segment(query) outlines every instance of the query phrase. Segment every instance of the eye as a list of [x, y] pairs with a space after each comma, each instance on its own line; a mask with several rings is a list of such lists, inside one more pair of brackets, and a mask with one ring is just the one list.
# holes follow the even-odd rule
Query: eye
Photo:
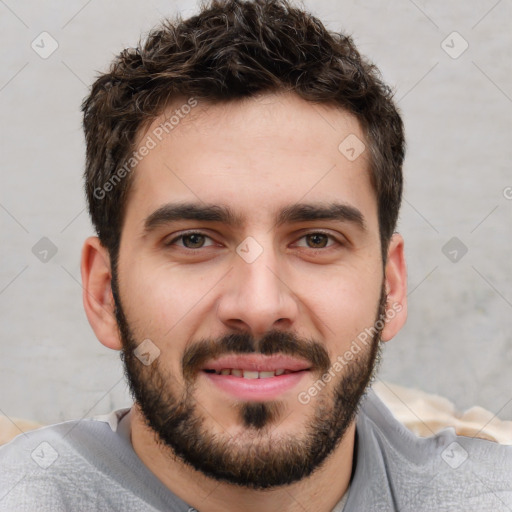
[[[322, 249], [328, 247], [330, 247], [335, 244], [326, 245], [330, 239], [335, 243], [340, 244], [340, 242], [333, 236], [329, 234], [322, 232], [318, 231], [316, 232], [312, 232], [302, 236], [300, 240], [305, 239], [307, 244], [313, 244], [305, 246], [314, 249]], [[301, 246], [304, 247], [304, 245]]]
[[[199, 231], [192, 231], [180, 234], [164, 244], [167, 246], [171, 246], [175, 245], [181, 248], [192, 251], [207, 247], [215, 246], [213, 239], [204, 233]], [[334, 245], [344, 245], [333, 236], [333, 235], [319, 231], [304, 234], [299, 240], [305, 240], [305, 244], [296, 244], [300, 247], [305, 247], [314, 250], [328, 249]], [[206, 240], [210, 240], [210, 244], [205, 243]], [[329, 245], [329, 240], [332, 242]]]
[[[194, 249], [199, 249], [205, 246], [204, 241], [206, 239], [213, 240], [204, 233], [195, 231], [193, 232], [184, 233], [176, 237], [170, 241], [165, 243], [166, 246], [177, 245], [184, 248], [193, 250]], [[181, 239], [182, 244], [177, 244], [175, 243]]]

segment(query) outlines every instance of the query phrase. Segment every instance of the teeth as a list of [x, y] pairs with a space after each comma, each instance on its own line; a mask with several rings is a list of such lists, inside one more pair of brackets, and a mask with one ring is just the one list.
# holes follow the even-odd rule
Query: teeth
[[237, 377], [241, 377], [249, 379], [268, 378], [278, 376], [284, 374], [292, 373], [291, 371], [282, 369], [278, 369], [274, 371], [258, 371], [238, 369], [232, 369], [226, 368], [221, 370], [215, 370], [215, 374], [220, 375], [232, 375]]
[[243, 377], [249, 379], [258, 379], [259, 372], [258, 371], [254, 371], [244, 370], [243, 373]]

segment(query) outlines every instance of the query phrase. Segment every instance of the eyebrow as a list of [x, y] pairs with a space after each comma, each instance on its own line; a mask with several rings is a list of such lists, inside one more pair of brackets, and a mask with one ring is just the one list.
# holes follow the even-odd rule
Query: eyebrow
[[[190, 202], [183, 203], [168, 203], [157, 209], [145, 219], [144, 224], [143, 236], [147, 235], [159, 227], [175, 221], [192, 220], [206, 222], [218, 222], [233, 227], [241, 227], [244, 222], [244, 217], [237, 214], [227, 205], [209, 204], [201, 204]], [[297, 203], [280, 210], [275, 220], [277, 227], [287, 223], [295, 223], [320, 220], [346, 222], [352, 223], [364, 233], [367, 229], [363, 214], [356, 207], [343, 203], [332, 202], [328, 203]]]

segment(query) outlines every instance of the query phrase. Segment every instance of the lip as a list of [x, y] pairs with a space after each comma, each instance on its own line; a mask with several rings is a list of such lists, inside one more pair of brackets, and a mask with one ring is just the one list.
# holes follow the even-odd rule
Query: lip
[[250, 354], [246, 355], [227, 355], [208, 362], [202, 368], [202, 370], [212, 369], [218, 371], [228, 368], [233, 369], [238, 369], [256, 371], [274, 371], [279, 369], [288, 370], [292, 372], [297, 372], [310, 369], [311, 365], [308, 361], [280, 354], [268, 356], [257, 354]]
[[221, 375], [213, 373], [208, 373], [204, 371], [200, 372], [208, 381], [208, 382], [229, 395], [238, 399], [252, 401], [265, 401], [279, 398], [286, 392], [296, 387], [303, 378], [310, 373], [309, 370], [300, 370], [295, 372], [267, 378], [250, 379], [229, 375]]

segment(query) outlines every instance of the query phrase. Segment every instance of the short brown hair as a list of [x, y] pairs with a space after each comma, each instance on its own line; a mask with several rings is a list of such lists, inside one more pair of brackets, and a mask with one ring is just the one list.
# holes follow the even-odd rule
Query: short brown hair
[[[292, 6], [287, 0], [213, 0], [201, 6], [200, 14], [184, 20], [179, 16], [173, 21], [167, 20], [148, 34], [147, 38], [136, 48], [125, 49], [112, 62], [109, 72], [98, 77], [82, 106], [87, 149], [85, 185], [90, 215], [102, 245], [108, 249], [115, 270], [118, 256], [123, 219], [133, 173], [112, 184], [113, 179], [133, 152], [136, 138], [140, 130], [161, 114], [173, 98], [183, 96], [217, 102], [237, 100], [265, 92], [292, 91], [305, 100], [341, 107], [356, 116], [363, 130], [370, 155], [372, 184], [377, 194], [380, 237], [384, 263], [389, 241], [396, 226], [403, 188], [402, 167], [405, 150], [402, 120], [393, 102], [390, 88], [383, 83], [376, 67], [360, 55], [350, 37], [327, 30], [321, 22], [310, 14]], [[107, 195], [103, 186], [110, 180]]]

